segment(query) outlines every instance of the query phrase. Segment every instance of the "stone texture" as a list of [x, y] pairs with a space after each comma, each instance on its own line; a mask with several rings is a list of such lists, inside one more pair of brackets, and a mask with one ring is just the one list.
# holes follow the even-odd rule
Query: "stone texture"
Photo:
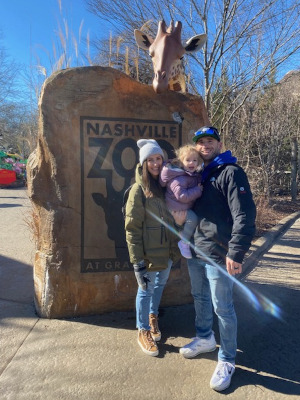
[[[99, 67], [85, 67], [65, 70], [52, 75], [45, 83], [41, 96], [38, 147], [28, 160], [28, 189], [33, 208], [33, 220], [35, 228], [36, 244], [34, 271], [35, 303], [40, 316], [50, 318], [92, 314], [118, 310], [128, 310], [133, 308], [137, 286], [128, 259], [121, 208], [123, 192], [131, 183], [138, 157], [136, 142], [141, 137], [156, 139], [171, 159], [174, 155], [172, 149], [191, 141], [192, 133], [201, 126], [209, 122], [202, 99], [197, 96], [179, 94], [172, 92], [156, 95], [151, 86], [143, 85], [114, 69]], [[181, 266], [173, 269], [162, 300], [162, 305], [183, 304], [191, 300], [189, 282], [185, 261]], [[173, 112], [181, 113], [183, 124], [174, 121]]]

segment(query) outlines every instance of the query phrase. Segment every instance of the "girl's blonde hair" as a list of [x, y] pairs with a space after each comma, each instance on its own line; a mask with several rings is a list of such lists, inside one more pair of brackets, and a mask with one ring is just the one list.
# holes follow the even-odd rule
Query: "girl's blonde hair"
[[188, 154], [192, 153], [192, 152], [197, 154], [198, 158], [198, 164], [202, 162], [202, 159], [199, 153], [193, 145], [188, 144], [183, 146], [175, 150], [176, 157], [180, 164], [182, 164], [184, 157]]

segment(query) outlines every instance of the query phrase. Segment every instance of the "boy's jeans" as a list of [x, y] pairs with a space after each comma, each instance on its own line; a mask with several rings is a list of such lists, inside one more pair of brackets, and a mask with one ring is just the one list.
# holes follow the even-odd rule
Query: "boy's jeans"
[[233, 282], [229, 277], [227, 271], [220, 267], [223, 271], [222, 273], [217, 266], [209, 265], [205, 261], [195, 258], [187, 260], [192, 289], [191, 292], [193, 296], [196, 315], [195, 323], [196, 331], [196, 336], [200, 338], [209, 338], [212, 332], [213, 316], [212, 303], [215, 312], [218, 317], [218, 321], [220, 337], [220, 347], [218, 355], [218, 359], [221, 361], [235, 362], [237, 343], [237, 320], [234, 308], [232, 291], [233, 289]]
[[150, 330], [149, 319], [149, 314], [152, 313], [158, 316], [158, 310], [164, 288], [169, 276], [172, 264], [172, 260], [169, 260], [167, 269], [160, 271], [148, 272], [149, 277], [150, 275], [151, 282], [148, 282], [147, 288], [146, 292], [138, 288], [136, 299], [136, 324], [138, 329], [143, 329]]

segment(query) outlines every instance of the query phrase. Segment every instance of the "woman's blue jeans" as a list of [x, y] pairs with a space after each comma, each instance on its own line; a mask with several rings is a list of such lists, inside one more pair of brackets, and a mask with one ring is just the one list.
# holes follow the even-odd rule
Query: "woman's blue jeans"
[[237, 345], [237, 320], [233, 302], [233, 282], [230, 278], [225, 267], [209, 265], [206, 262], [196, 258], [188, 259], [188, 266], [192, 289], [191, 292], [194, 299], [194, 303], [196, 316], [195, 320], [196, 336], [200, 338], [209, 338], [212, 332], [213, 318], [213, 308], [218, 318], [218, 322], [220, 337], [220, 347], [218, 355], [218, 360], [223, 361], [234, 362], [235, 360]]
[[144, 292], [139, 286], [137, 293], [136, 300], [136, 324], [138, 329], [143, 329], [150, 330], [149, 319], [149, 314], [152, 313], [158, 316], [158, 310], [164, 288], [169, 276], [172, 264], [172, 260], [169, 260], [167, 269], [160, 271], [147, 272], [152, 282], [148, 282], [147, 288]]

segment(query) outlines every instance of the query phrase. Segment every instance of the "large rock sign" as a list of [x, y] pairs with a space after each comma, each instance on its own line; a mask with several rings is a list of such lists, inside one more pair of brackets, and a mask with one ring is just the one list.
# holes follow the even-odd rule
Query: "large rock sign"
[[[37, 246], [34, 267], [35, 301], [39, 316], [50, 318], [77, 316], [134, 308], [134, 302], [137, 286], [128, 257], [125, 239], [124, 224], [121, 208], [124, 190], [131, 184], [138, 157], [136, 141], [143, 137], [156, 139], [170, 158], [174, 156], [172, 149], [192, 140], [190, 136], [199, 126], [209, 123], [202, 99], [198, 97], [167, 92], [161, 95], [155, 94], [152, 87], [140, 84], [122, 73], [110, 68], [94, 67], [67, 69], [52, 75], [45, 83], [41, 97], [38, 146], [28, 161], [28, 191], [33, 204], [33, 216]], [[173, 269], [162, 300], [162, 305], [182, 304], [191, 300], [189, 281], [185, 263]], [[177, 112], [184, 118], [182, 123], [174, 121]]]

